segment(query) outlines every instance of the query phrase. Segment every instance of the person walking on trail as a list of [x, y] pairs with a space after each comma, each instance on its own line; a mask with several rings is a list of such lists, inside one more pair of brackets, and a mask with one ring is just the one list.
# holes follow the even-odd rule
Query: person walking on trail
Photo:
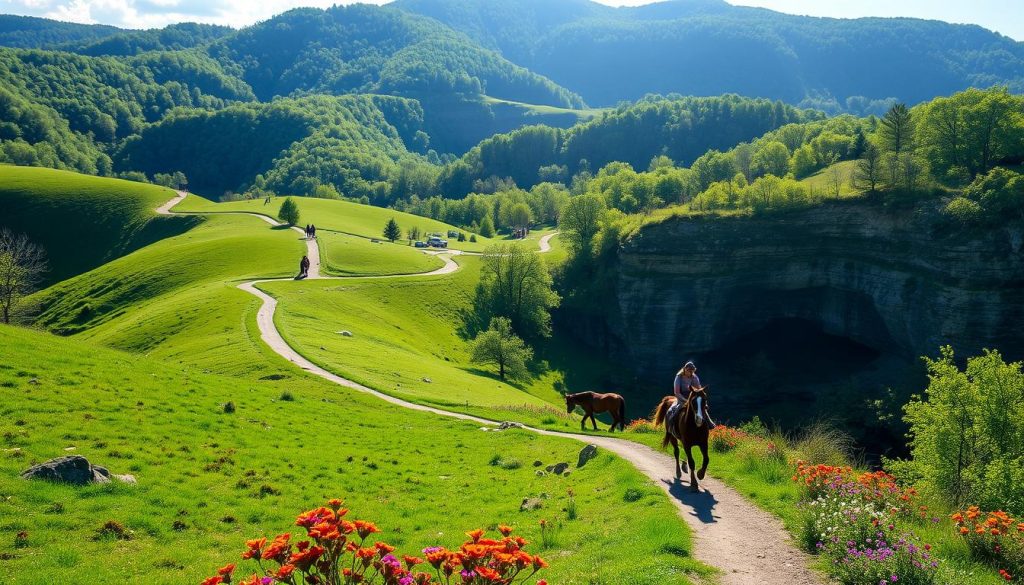
[[311, 224], [310, 227], [310, 236], [312, 239], [316, 239], [316, 229], [315, 225]]
[[308, 276], [308, 272], [310, 265], [310, 261], [307, 256], [304, 255], [300, 262], [300, 269], [299, 278], [305, 278]]
[[310, 224], [307, 224], [304, 229], [304, 231], [306, 239], [309, 239], [311, 235], [311, 229]]
[[[669, 409], [668, 415], [670, 419], [675, 416], [681, 406], [688, 400], [693, 389], [698, 389], [703, 387], [696, 373], [696, 366], [692, 361], [688, 361], [676, 374], [673, 385], [673, 393], [676, 399], [676, 403]], [[709, 413], [707, 418], [710, 429], [714, 429], [716, 425], [711, 419]]]

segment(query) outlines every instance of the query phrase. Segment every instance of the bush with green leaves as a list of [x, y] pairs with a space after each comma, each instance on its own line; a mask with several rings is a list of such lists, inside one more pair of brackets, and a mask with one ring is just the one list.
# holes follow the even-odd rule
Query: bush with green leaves
[[282, 203], [278, 213], [279, 219], [292, 226], [297, 225], [300, 219], [300, 215], [298, 207], [291, 197], [286, 197]]
[[905, 408], [905, 420], [910, 426], [912, 461], [891, 462], [897, 473], [920, 478], [922, 487], [951, 502], [958, 504], [973, 504], [989, 510], [1001, 509], [1017, 515], [1024, 513], [1024, 373], [1020, 362], [1006, 363], [997, 351], [986, 350], [982, 355], [968, 359], [965, 370], [957, 366], [952, 348], [943, 347], [939, 359], [926, 359], [930, 382], [925, 394], [914, 398]]

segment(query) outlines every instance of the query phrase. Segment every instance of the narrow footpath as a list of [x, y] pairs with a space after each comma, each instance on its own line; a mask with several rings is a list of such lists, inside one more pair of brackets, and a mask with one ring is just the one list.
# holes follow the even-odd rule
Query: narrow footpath
[[[778, 519], [744, 499], [739, 493], [709, 475], [700, 483], [700, 493], [690, 493], [687, 482], [674, 479], [674, 461], [672, 456], [635, 442], [603, 436], [556, 432], [528, 427], [523, 429], [544, 435], [575, 439], [610, 451], [630, 462], [668, 495], [693, 532], [694, 558], [721, 571], [719, 582], [725, 585], [819, 585], [827, 582], [823, 576], [810, 569], [811, 557], [799, 550]], [[341, 386], [372, 395], [389, 403], [409, 409], [494, 426], [497, 421], [412, 403], [378, 391], [332, 373], [303, 357], [284, 340], [273, 321], [278, 301], [256, 287], [261, 282], [293, 280], [280, 278], [250, 281], [240, 284], [239, 288], [261, 299], [262, 303], [257, 314], [257, 321], [262, 340], [277, 354], [309, 373]], [[307, 240], [307, 256], [310, 260], [309, 279], [415, 278], [455, 272], [459, 266], [451, 257], [461, 253], [455, 250], [438, 254], [446, 265], [431, 272], [407, 275], [359, 277], [324, 277], [320, 275], [319, 249], [316, 239]], [[178, 196], [156, 210], [161, 215], [175, 214], [171, 209], [186, 197], [186, 193], [180, 191]], [[539, 241], [539, 252], [550, 252], [550, 233]], [[273, 226], [283, 225], [268, 216], [238, 212], [259, 217]], [[304, 230], [294, 227], [298, 233], [304, 235]], [[713, 460], [709, 473], [715, 469]]]

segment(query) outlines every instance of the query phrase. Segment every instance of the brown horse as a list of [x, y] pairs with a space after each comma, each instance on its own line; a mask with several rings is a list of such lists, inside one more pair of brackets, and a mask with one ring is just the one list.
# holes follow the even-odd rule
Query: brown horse
[[[671, 443], [673, 447], [676, 462], [675, 475], [678, 481], [683, 473], [688, 470], [690, 474], [690, 491], [695, 492], [699, 491], [698, 479], [704, 479], [709, 462], [708, 445], [709, 434], [707, 410], [708, 402], [706, 387], [692, 390], [689, 398], [681, 407], [682, 411], [676, 414], [672, 420], [667, 420], [668, 409], [676, 402], [675, 396], [666, 396], [660, 403], [655, 412], [655, 425], [665, 423], [666, 429], [662, 444], [663, 448]], [[692, 452], [694, 445], [700, 449], [702, 456], [702, 466], [695, 472], [695, 462]], [[685, 451], [687, 462], [680, 467], [680, 441]]]
[[593, 425], [593, 429], [597, 430], [596, 420], [593, 414], [597, 413], [610, 412], [613, 418], [613, 422], [609, 430], [612, 433], [617, 425], [624, 431], [625, 411], [625, 401], [622, 396], [612, 393], [596, 393], [589, 391], [565, 395], [567, 413], [572, 413], [576, 406], [580, 406], [585, 413], [581, 422], [581, 430], [585, 430], [585, 421], [589, 416]]

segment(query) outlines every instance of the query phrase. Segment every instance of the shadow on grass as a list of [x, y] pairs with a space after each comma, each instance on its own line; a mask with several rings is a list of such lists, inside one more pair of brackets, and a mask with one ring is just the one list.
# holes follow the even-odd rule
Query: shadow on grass
[[663, 480], [669, 487], [669, 492], [671, 496], [679, 501], [692, 510], [690, 513], [706, 524], [717, 522], [713, 511], [718, 501], [712, 493], [705, 488], [698, 492], [691, 492], [688, 483], [684, 483], [680, 480], [671, 481]]
[[507, 385], [521, 391], [525, 391], [526, 387], [520, 382], [515, 381], [509, 378], [501, 379], [498, 375], [491, 371], [473, 367], [462, 367], [461, 369], [465, 372], [490, 379]]

